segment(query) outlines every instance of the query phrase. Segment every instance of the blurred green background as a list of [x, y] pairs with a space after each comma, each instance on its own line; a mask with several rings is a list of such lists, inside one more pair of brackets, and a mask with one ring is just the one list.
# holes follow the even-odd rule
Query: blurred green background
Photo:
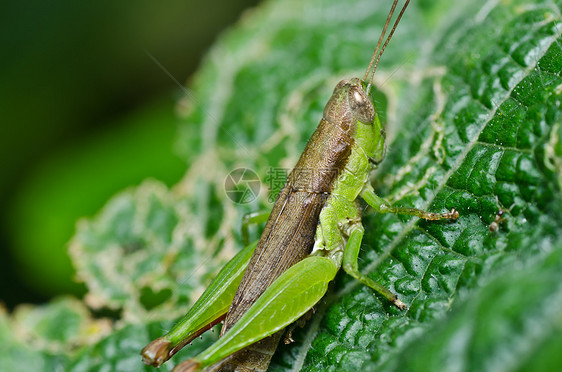
[[66, 252], [68, 243], [79, 217], [94, 215], [115, 192], [151, 176], [173, 186], [182, 176], [186, 166], [173, 150], [177, 119], [173, 106], [185, 92], [149, 57], [148, 52], [180, 83], [184, 84], [196, 68], [203, 54], [221, 31], [237, 20], [246, 8], [256, 5], [257, 0], [224, 0], [204, 1], [196, 0], [95, 2], [75, 1], [46, 2], [35, 0], [30, 2], [12, 2], [4, 5], [0, 17], [0, 119], [3, 125], [0, 140], [0, 203], [2, 210], [0, 221], [0, 301], [11, 308], [22, 302], [38, 303], [60, 293], [83, 294], [84, 288], [73, 281], [73, 269]]

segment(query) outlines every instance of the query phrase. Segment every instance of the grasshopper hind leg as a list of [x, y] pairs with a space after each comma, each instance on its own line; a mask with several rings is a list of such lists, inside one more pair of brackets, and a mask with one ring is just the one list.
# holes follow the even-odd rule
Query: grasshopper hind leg
[[326, 292], [329, 283], [335, 276], [339, 267], [333, 261], [325, 257], [309, 256], [291, 267], [275, 280], [248, 310], [221, 338], [202, 353], [192, 359], [181, 363], [175, 367], [174, 372], [180, 372], [195, 371], [212, 365], [234, 353], [254, 343], [274, 334], [280, 333], [285, 327], [297, 320], [318, 302]]
[[272, 357], [283, 334], [283, 330], [278, 332], [238, 351], [217, 363], [205, 369], [205, 372], [266, 372], [270, 363]]
[[257, 243], [247, 246], [225, 265], [210, 285], [182, 319], [165, 335], [156, 339], [143, 348], [141, 355], [144, 363], [158, 368], [188, 343], [224, 319], [246, 268], [255, 249]]

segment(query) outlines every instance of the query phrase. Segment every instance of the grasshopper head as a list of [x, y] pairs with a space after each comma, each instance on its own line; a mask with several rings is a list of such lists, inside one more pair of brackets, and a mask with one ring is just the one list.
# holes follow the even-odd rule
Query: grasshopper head
[[358, 78], [354, 78], [349, 83], [348, 100], [350, 109], [356, 119], [363, 124], [369, 125], [374, 123], [375, 119], [375, 110], [371, 99], [366, 92], [365, 89], [366, 84]]
[[349, 135], [353, 136], [358, 121], [366, 125], [372, 125], [375, 119], [375, 111], [372, 103], [369, 97], [364, 90], [362, 81], [359, 79], [354, 79], [350, 80], [343, 80], [339, 82], [334, 91], [324, 110], [324, 119], [329, 122], [340, 127], [342, 130], [346, 131]]
[[384, 155], [384, 131], [381, 124], [375, 109], [372, 98], [366, 92], [366, 83], [360, 79], [356, 78], [349, 80], [342, 80], [336, 87], [324, 110], [324, 119], [334, 125], [338, 126], [350, 136], [355, 139], [356, 143], [361, 146], [370, 159], [376, 164], [380, 162]]

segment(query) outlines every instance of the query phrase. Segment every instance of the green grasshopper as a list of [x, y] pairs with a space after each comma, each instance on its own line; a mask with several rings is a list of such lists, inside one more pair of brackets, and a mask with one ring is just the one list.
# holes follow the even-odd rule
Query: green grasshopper
[[324, 110], [323, 117], [277, 198], [259, 241], [246, 247], [225, 265], [211, 284], [179, 323], [167, 334], [153, 341], [142, 350], [141, 354], [146, 364], [158, 367], [193, 339], [223, 320], [221, 337], [205, 351], [193, 358], [179, 364], [174, 368], [175, 372], [195, 371], [204, 368], [220, 370], [265, 371], [284, 328], [303, 317], [325, 294], [329, 284], [342, 266], [347, 273], [374, 290], [401, 310], [407, 306], [393, 293], [382, 285], [359, 272], [357, 262], [364, 231], [357, 201], [358, 196], [380, 213], [398, 213], [412, 215], [429, 220], [458, 219], [458, 212], [453, 209], [445, 214], [429, 213], [419, 209], [394, 207], [376, 194], [368, 181], [369, 171], [383, 160], [385, 149], [385, 134], [369, 93], [378, 62], [394, 32], [410, 0], [406, 1], [382, 47], [382, 42], [398, 1], [394, 1], [363, 80], [357, 78], [340, 82], [336, 87]]

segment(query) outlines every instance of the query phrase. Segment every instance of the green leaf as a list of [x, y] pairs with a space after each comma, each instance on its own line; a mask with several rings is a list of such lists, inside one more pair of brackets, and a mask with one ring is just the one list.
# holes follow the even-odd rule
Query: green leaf
[[[189, 227], [185, 203], [174, 196], [163, 184], [153, 181], [146, 181], [136, 189], [124, 192], [112, 199], [105, 207], [95, 221], [83, 221], [79, 224], [77, 233], [71, 243], [70, 250], [79, 278], [85, 282], [90, 290], [85, 301], [93, 308], [107, 308], [122, 311], [122, 318], [133, 320], [143, 319], [147, 312], [155, 307], [166, 313], [177, 313], [178, 305], [187, 303], [191, 293], [200, 283], [200, 272], [189, 269], [190, 263], [199, 260], [190, 243], [194, 237], [185, 233]], [[177, 288], [177, 283], [182, 283], [181, 288]]]
[[[378, 105], [387, 124], [388, 152], [372, 181], [377, 191], [395, 204], [441, 212], [455, 208], [461, 213], [457, 222], [427, 222], [400, 216], [364, 213], [365, 236], [359, 263], [362, 271], [392, 288], [410, 308], [400, 312], [372, 291], [341, 273], [304, 329], [294, 331], [295, 344], [279, 346], [270, 370], [342, 371], [371, 370], [467, 371], [480, 370], [526, 371], [560, 365], [560, 337], [562, 197], [562, 115], [562, 42], [561, 1], [464, 2], [420, 1], [412, 2], [378, 69], [375, 82], [384, 100]], [[142, 366], [137, 354], [145, 343], [163, 334], [201, 292], [223, 263], [241, 247], [239, 228], [243, 213], [271, 207], [267, 190], [282, 181], [277, 176], [293, 166], [322, 115], [323, 107], [339, 79], [362, 76], [390, 4], [368, 0], [299, 2], [286, 0], [267, 2], [247, 16], [212, 49], [192, 84], [193, 94], [179, 105], [184, 117], [179, 144], [190, 166], [183, 180], [171, 190], [153, 180], [115, 196], [95, 219], [82, 221], [70, 247], [79, 276], [90, 289], [85, 303], [101, 312], [111, 308], [116, 319], [109, 334], [100, 340], [73, 338], [83, 327], [62, 323], [68, 333], [29, 336], [55, 341], [59, 348], [36, 347], [15, 330], [12, 318], [0, 317], [0, 334], [20, 361], [10, 360], [11, 366], [53, 366], [69, 370], [153, 370]], [[233, 204], [224, 189], [228, 173], [242, 167], [254, 170], [262, 181], [259, 198], [248, 204]], [[185, 348], [164, 369], [204, 348], [214, 336]], [[506, 210], [495, 232], [489, 229], [499, 210]], [[33, 325], [32, 317], [21, 321]]]
[[418, 335], [420, 341], [411, 343], [405, 346], [400, 358], [389, 358], [383, 364], [371, 363], [365, 368], [372, 369], [375, 365], [382, 371], [406, 370], [443, 371], [463, 370], [468, 371], [499, 370], [526, 371], [537, 371], [556, 370], [562, 361], [562, 355], [550, 351], [562, 348], [560, 333], [562, 326], [562, 240], [545, 256], [533, 261], [525, 267], [519, 267], [493, 279], [480, 288], [464, 296], [460, 296], [460, 301], [449, 314], [422, 335]]

